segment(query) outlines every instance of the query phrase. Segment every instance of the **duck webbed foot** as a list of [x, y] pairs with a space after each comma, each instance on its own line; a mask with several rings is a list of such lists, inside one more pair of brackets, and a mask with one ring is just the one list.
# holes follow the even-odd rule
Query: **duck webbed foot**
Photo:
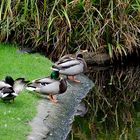
[[48, 95], [48, 98], [51, 102], [56, 103], [57, 103], [56, 97], [53, 95]]
[[80, 81], [76, 79], [75, 80], [75, 76], [67, 76], [67, 80], [68, 79], [77, 83], [80, 83]]

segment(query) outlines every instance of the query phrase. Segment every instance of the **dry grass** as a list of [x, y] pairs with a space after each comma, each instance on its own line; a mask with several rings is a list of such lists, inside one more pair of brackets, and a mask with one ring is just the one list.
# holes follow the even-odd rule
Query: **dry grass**
[[33, 0], [18, 0], [8, 1], [2, 0], [0, 3], [0, 42], [15, 42], [22, 46], [34, 48], [38, 50], [43, 49], [50, 58], [56, 58], [67, 53], [74, 52], [80, 48], [87, 49], [91, 52], [94, 52], [100, 50], [100, 48], [104, 48], [109, 54], [111, 58], [115, 58], [119, 59], [123, 56], [126, 56], [127, 54], [136, 53], [140, 46], [140, 42], [139, 38], [140, 34], [140, 3], [138, 0], [114, 1], [110, 0], [108, 1], [104, 0], [102, 1], [96, 0], [92, 1], [88, 0], [52, 0], [54, 1], [40, 0], [35, 1]]

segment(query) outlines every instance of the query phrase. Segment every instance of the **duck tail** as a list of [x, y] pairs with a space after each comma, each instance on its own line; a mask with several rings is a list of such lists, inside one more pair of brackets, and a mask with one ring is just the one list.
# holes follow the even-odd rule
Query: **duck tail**
[[27, 90], [31, 91], [35, 91], [36, 89], [36, 85], [35, 87], [32, 83], [28, 83], [26, 87]]
[[55, 71], [60, 71], [62, 69], [59, 68], [55, 65], [54, 65], [50, 68]]
[[35, 91], [36, 87], [27, 86], [26, 89], [29, 91]]
[[9, 94], [10, 93], [6, 93], [2, 95], [2, 98], [4, 98], [8, 96]]
[[14, 92], [12, 93], [11, 94], [16, 97], [17, 96], [19, 95]]

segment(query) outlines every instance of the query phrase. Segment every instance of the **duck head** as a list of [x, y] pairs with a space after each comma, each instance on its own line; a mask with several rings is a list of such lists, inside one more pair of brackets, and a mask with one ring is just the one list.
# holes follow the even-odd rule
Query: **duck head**
[[57, 70], [53, 70], [50, 76], [51, 78], [52, 79], [57, 80], [61, 79], [58, 77], [60, 76], [59, 71], [60, 70], [55, 69]]
[[11, 86], [15, 85], [14, 84], [14, 79], [10, 76], [6, 76], [5, 79], [5, 83], [9, 84]]
[[76, 54], [76, 58], [83, 58], [83, 54], [89, 51], [87, 50], [79, 50]]

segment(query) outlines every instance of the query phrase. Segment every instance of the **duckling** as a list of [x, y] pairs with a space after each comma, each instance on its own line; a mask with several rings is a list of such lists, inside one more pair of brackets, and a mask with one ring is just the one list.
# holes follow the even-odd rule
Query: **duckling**
[[47, 95], [50, 101], [54, 102], [55, 104], [57, 101], [55, 95], [64, 93], [67, 89], [67, 83], [65, 79], [63, 78], [59, 78], [59, 71], [53, 71], [50, 76], [34, 80], [32, 82], [28, 84], [26, 89], [28, 90], [37, 92], [43, 95]]
[[20, 92], [24, 89], [25, 85], [30, 81], [25, 81], [25, 79], [23, 78], [18, 78], [15, 80], [10, 76], [6, 76], [4, 81], [0, 81], [0, 98], [4, 101], [9, 101], [9, 103], [12, 99], [14, 102], [14, 98], [18, 96]]
[[67, 77], [67, 79], [80, 83], [80, 81], [75, 78], [75, 76], [86, 71], [87, 67], [87, 65], [84, 59], [83, 60], [83, 56], [82, 53], [87, 51], [88, 50], [83, 50], [85, 51], [79, 52], [75, 55], [77, 56], [75, 57], [70, 56], [72, 55], [66, 55], [59, 59], [52, 67], [53, 70], [59, 70], [59, 73], [63, 75], [66, 75]]

